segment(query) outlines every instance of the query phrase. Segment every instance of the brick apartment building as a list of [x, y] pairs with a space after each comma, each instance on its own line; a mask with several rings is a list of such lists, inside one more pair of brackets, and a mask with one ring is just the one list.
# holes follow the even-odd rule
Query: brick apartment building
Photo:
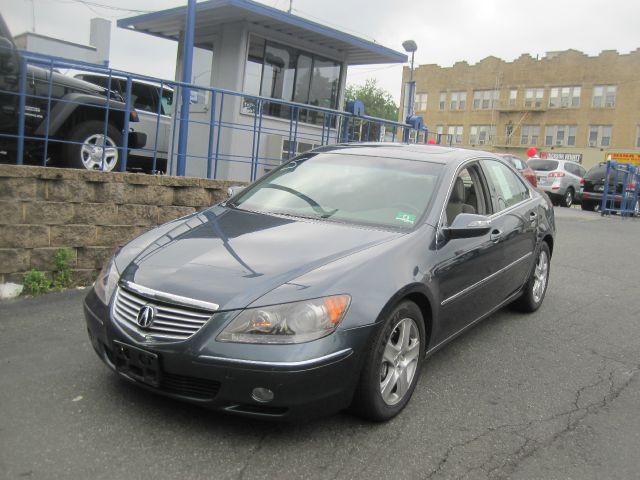
[[[503, 152], [508, 151], [525, 158], [527, 149], [532, 146], [550, 156], [575, 159], [588, 167], [606, 159], [608, 155], [640, 164], [640, 48], [628, 54], [607, 50], [592, 58], [576, 50], [548, 53], [539, 60], [525, 53], [511, 63], [491, 56], [472, 66], [463, 61], [446, 68], [435, 65], [421, 65], [413, 71], [416, 83], [415, 114], [423, 116], [432, 133], [450, 134], [454, 145]], [[406, 66], [403, 73], [403, 84], [409, 80], [409, 70]]]

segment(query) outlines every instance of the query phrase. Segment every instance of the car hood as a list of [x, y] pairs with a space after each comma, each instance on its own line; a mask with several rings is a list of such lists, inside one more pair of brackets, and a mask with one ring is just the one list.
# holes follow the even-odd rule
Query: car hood
[[182, 221], [141, 250], [122, 272], [122, 279], [151, 289], [217, 304], [224, 310], [242, 308], [266, 293], [288, 281], [335, 260], [403, 235], [397, 232], [362, 228], [323, 221], [318, 221], [250, 212], [217, 206]]

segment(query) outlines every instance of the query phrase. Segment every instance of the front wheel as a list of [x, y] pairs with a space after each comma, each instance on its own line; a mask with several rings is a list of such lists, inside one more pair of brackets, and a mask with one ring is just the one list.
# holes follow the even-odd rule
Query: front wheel
[[100, 121], [89, 121], [75, 125], [72, 129], [68, 139], [71, 143], [66, 143], [63, 148], [63, 161], [66, 166], [79, 169], [109, 171], [118, 170], [120, 165], [120, 153], [119, 148], [122, 144], [122, 134], [110, 123], [107, 128], [107, 136], [104, 135], [104, 123]]
[[395, 307], [384, 321], [367, 353], [364, 366], [351, 408], [352, 413], [374, 421], [386, 421], [398, 414], [408, 402], [415, 388], [423, 362], [425, 347], [425, 330], [423, 317], [420, 310], [414, 302], [404, 301]]
[[536, 262], [528, 280], [523, 289], [522, 295], [516, 300], [512, 304], [515, 309], [529, 313], [534, 312], [539, 308], [543, 301], [547, 290], [550, 268], [550, 251], [547, 243], [543, 241], [538, 249]]

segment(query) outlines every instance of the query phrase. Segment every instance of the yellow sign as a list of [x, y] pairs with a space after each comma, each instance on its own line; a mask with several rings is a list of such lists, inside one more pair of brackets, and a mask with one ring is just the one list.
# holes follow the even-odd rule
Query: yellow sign
[[605, 160], [614, 160], [620, 163], [632, 164], [636, 165], [640, 165], [640, 152], [609, 152], [605, 154]]

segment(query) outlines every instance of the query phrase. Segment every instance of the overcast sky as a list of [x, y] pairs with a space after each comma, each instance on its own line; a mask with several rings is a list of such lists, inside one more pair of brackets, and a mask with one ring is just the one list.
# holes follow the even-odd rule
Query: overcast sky
[[[640, 0], [537, 0], [530, 2], [507, 0], [390, 1], [386, 0], [293, 0], [293, 13], [401, 51], [403, 40], [412, 39], [417, 42], [416, 64], [435, 64], [450, 66], [457, 61], [464, 60], [472, 64], [491, 54], [510, 61], [525, 53], [535, 56], [554, 50], [576, 49], [595, 56], [602, 50], [613, 49], [625, 54], [640, 47]], [[126, 71], [172, 79], [175, 73], [176, 43], [116, 28], [116, 19], [137, 15], [131, 10], [152, 11], [186, 5], [185, 0], [0, 0], [1, 12], [14, 35], [35, 29], [37, 33], [83, 44], [89, 42], [89, 19], [98, 16], [112, 20], [111, 66]], [[398, 100], [401, 88], [401, 66], [383, 66], [350, 67], [347, 79], [348, 83], [362, 84], [368, 78], [374, 78]], [[260, 0], [264, 4], [285, 10], [289, 7], [289, 0]]]

